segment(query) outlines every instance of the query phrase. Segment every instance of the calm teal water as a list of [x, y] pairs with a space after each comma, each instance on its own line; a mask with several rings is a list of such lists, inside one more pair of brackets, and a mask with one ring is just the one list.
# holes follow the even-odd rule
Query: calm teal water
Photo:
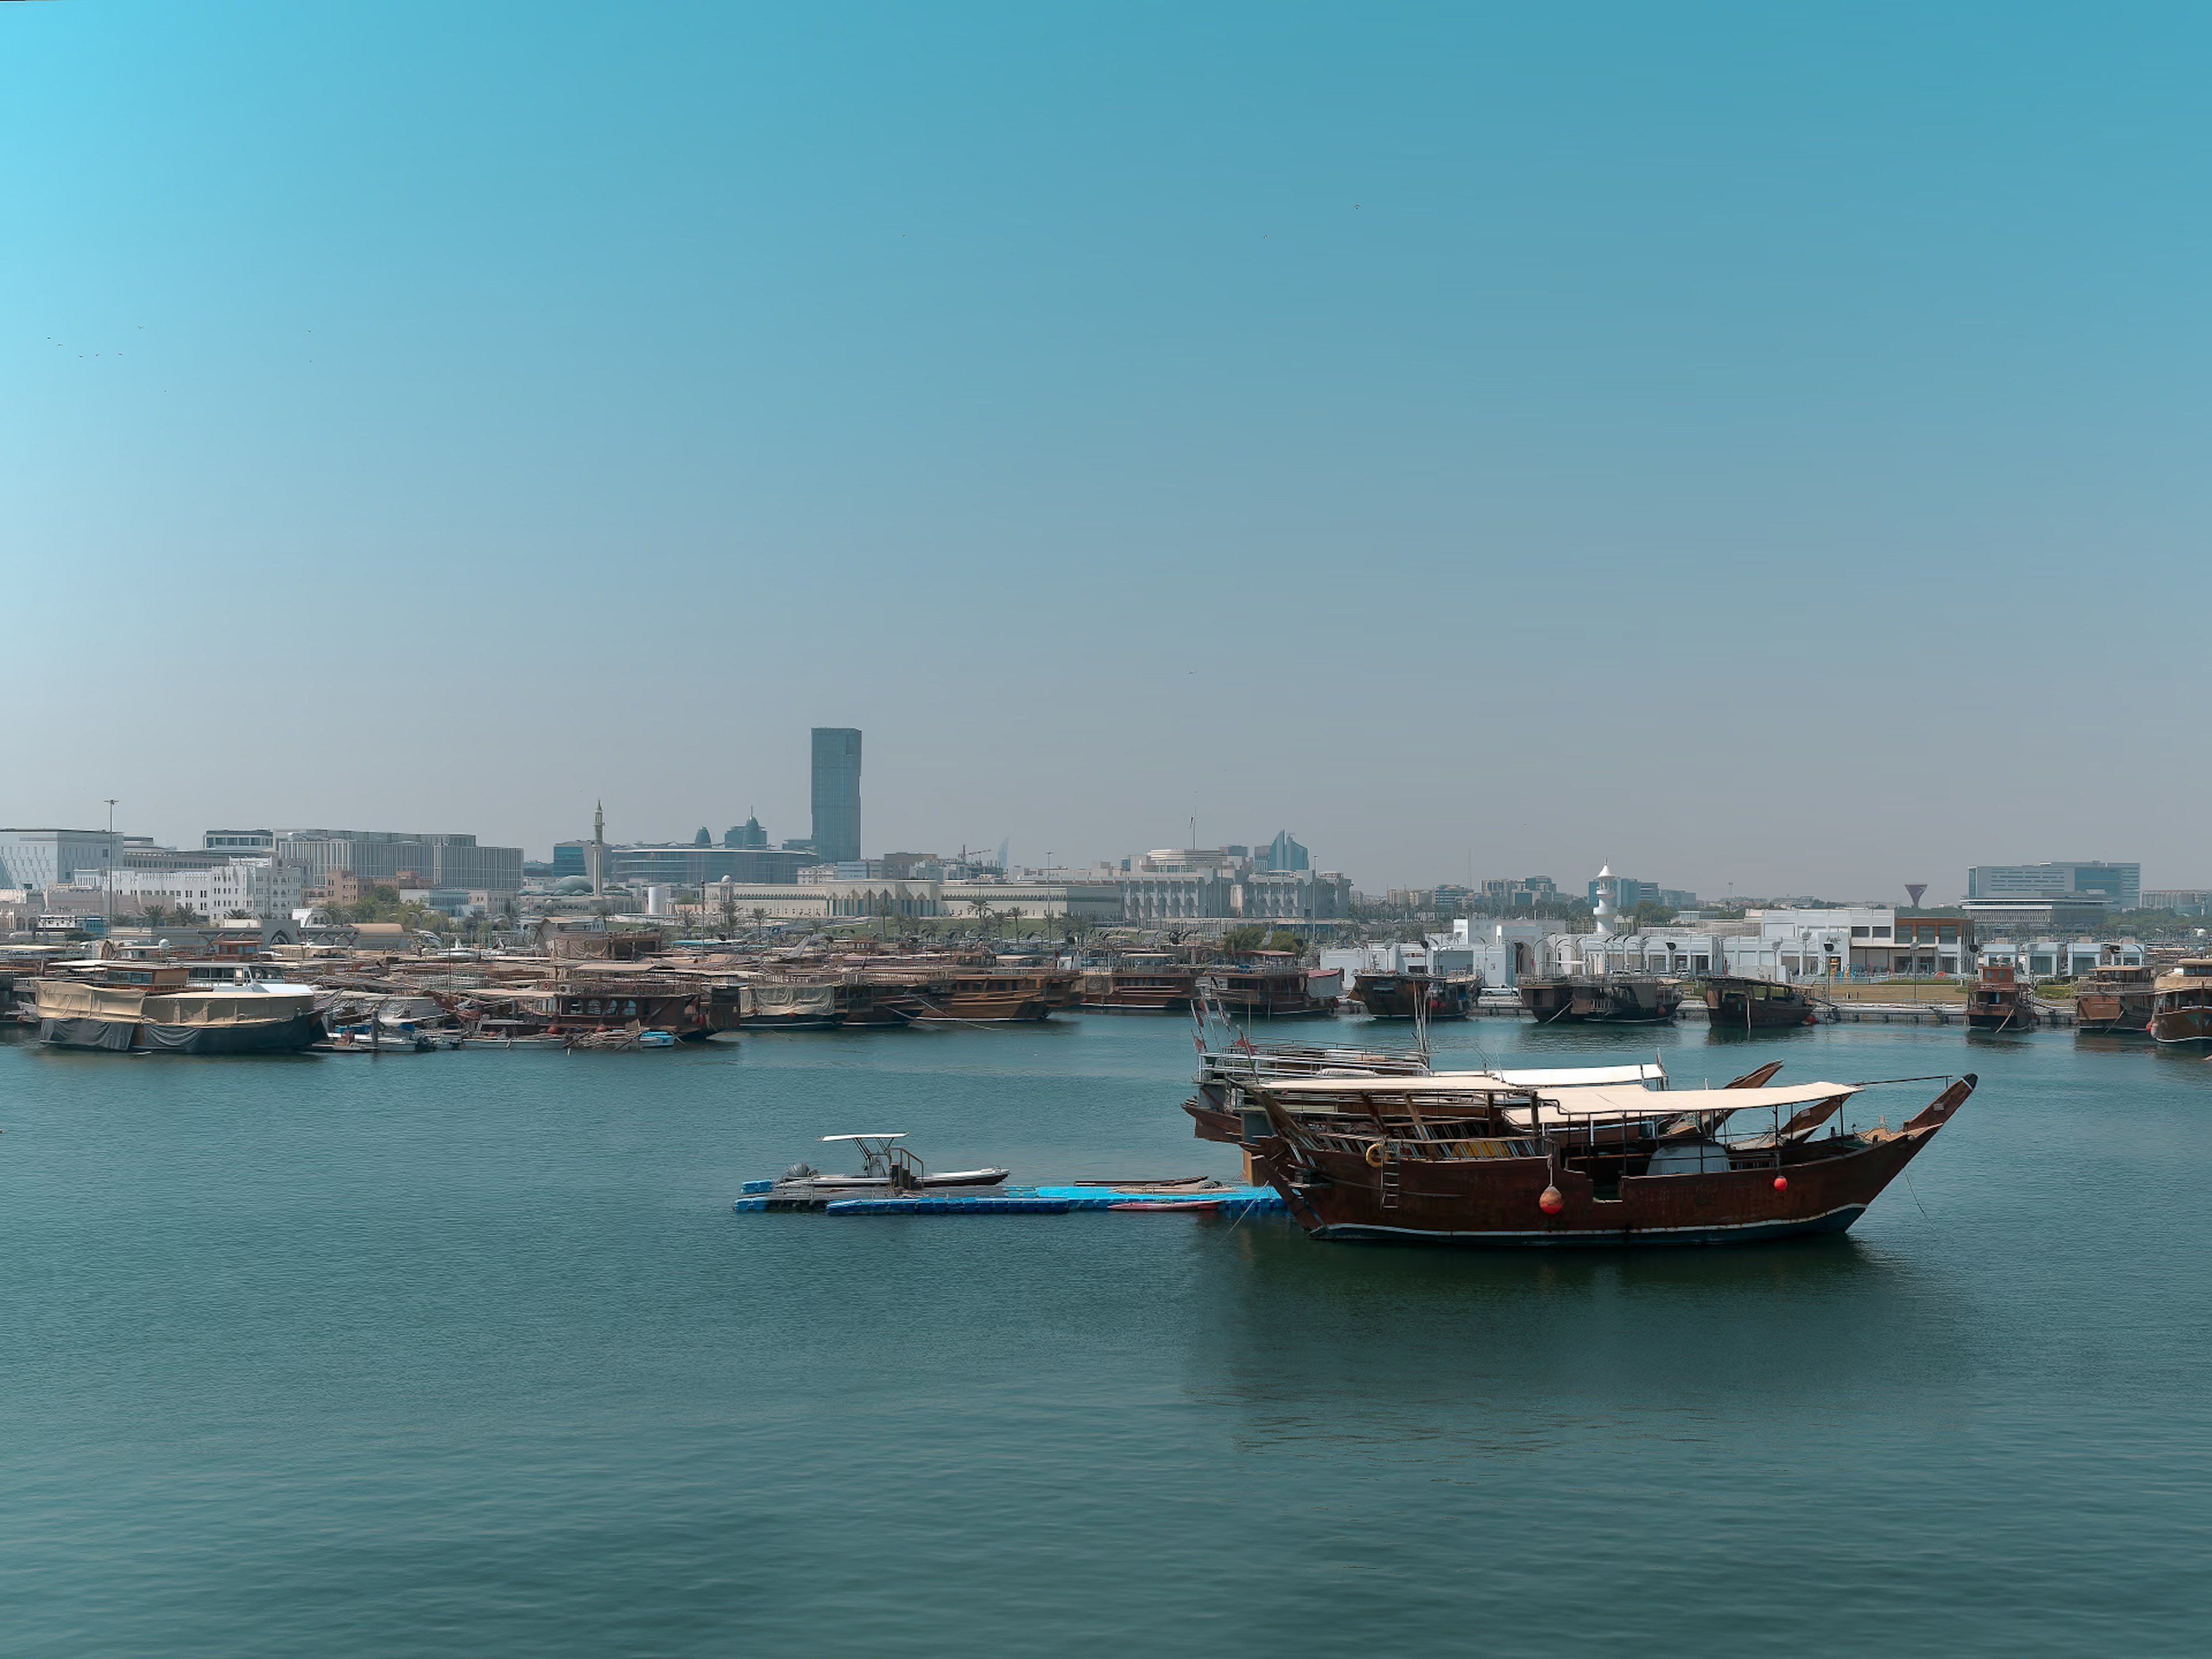
[[[1193, 1141], [1177, 1107], [1192, 1049], [1180, 1022], [1095, 1018], [1048, 1030], [755, 1036], [737, 1051], [224, 1061], [0, 1050], [0, 1643], [10, 1654], [1026, 1653], [1135, 1641], [1150, 1652], [1484, 1650], [1573, 1655], [2201, 1653], [2212, 1641], [2211, 1064], [2073, 1038], [1847, 1028], [1719, 1042], [1698, 1027], [1611, 1039], [1486, 1023], [1439, 1036], [1507, 1054], [1632, 1058], [1658, 1045], [1683, 1083], [1788, 1054], [1784, 1081], [1978, 1069], [1982, 1092], [1849, 1238], [1723, 1252], [1550, 1258], [1314, 1246], [1277, 1223], [1114, 1215], [851, 1220], [730, 1213], [738, 1182], [779, 1170], [831, 1130], [908, 1130], [933, 1164], [1006, 1162], [1019, 1180], [1233, 1171], [1233, 1153]], [[1935, 1090], [1881, 1091], [1893, 1123]]]

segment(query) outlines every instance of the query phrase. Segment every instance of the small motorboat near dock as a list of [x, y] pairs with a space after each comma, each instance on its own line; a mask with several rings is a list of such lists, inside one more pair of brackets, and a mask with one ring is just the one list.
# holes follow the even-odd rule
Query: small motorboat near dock
[[732, 1207], [737, 1213], [807, 1210], [832, 1215], [1066, 1213], [1080, 1211], [1135, 1212], [1159, 1208], [1243, 1215], [1281, 1211], [1283, 1200], [1270, 1187], [1227, 1184], [1209, 1176], [1108, 1182], [1094, 1180], [1035, 1187], [1005, 1187], [1006, 1170], [994, 1169], [920, 1175], [918, 1182], [908, 1184], [908, 1170], [920, 1171], [920, 1161], [896, 1143], [903, 1134], [823, 1136], [824, 1141], [850, 1141], [861, 1146], [866, 1171], [859, 1176], [823, 1175], [802, 1164], [777, 1179], [746, 1182]]
[[773, 1181], [747, 1182], [743, 1187], [744, 1196], [764, 1200], [753, 1207], [763, 1209], [826, 1209], [831, 1203], [847, 1199], [901, 1197], [931, 1192], [975, 1197], [1005, 1183], [1011, 1171], [999, 1166], [930, 1173], [918, 1156], [903, 1145], [905, 1132], [824, 1135], [823, 1144], [849, 1143], [860, 1152], [864, 1170], [856, 1175], [822, 1172], [802, 1162]]

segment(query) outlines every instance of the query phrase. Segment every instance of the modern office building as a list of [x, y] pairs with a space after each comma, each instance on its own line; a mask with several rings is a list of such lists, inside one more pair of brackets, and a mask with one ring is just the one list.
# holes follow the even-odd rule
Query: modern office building
[[1268, 846], [1261, 851], [1255, 860], [1255, 867], [1260, 871], [1281, 872], [1308, 870], [1310, 866], [1310, 850], [1298, 842], [1286, 831], [1279, 831]]
[[[744, 884], [789, 884], [797, 882], [800, 870], [820, 862], [813, 854], [766, 848], [700, 846], [695, 843], [611, 845], [606, 850], [605, 881], [627, 886], [665, 885], [690, 887], [726, 880]], [[562, 848], [556, 843], [556, 862]]]
[[2212, 890], [2197, 889], [2194, 890], [2147, 890], [2140, 896], [2142, 908], [2171, 910], [2178, 915], [2201, 916], [2212, 911]]
[[254, 830], [210, 830], [204, 833], [203, 850], [221, 852], [226, 856], [272, 855], [275, 839], [274, 832], [265, 829]]
[[29, 828], [0, 830], [0, 887], [28, 890], [73, 881], [81, 874], [102, 872], [122, 865], [125, 849], [134, 841], [149, 845], [144, 837], [131, 838], [97, 830]]
[[1553, 880], [1547, 877], [1534, 876], [1527, 878], [1485, 879], [1480, 884], [1484, 902], [1507, 908], [1534, 908], [1536, 905], [1558, 903], [1560, 896]]
[[1968, 870], [1967, 901], [2071, 901], [2093, 903], [2100, 899], [2110, 910], [2133, 910], [2141, 905], [2141, 864], [2098, 861], [2056, 861], [2032, 864], [1976, 866]]
[[862, 747], [860, 730], [852, 728], [813, 728], [811, 734], [811, 778], [812, 850], [826, 861], [848, 862], [861, 858], [860, 787]]
[[299, 866], [311, 884], [336, 868], [348, 871], [364, 882], [392, 883], [406, 875], [425, 888], [486, 890], [511, 894], [521, 889], [523, 857], [521, 848], [479, 845], [473, 835], [302, 829], [276, 831], [268, 851], [276, 858]]
[[[1661, 902], [1658, 884], [1624, 877], [1609, 878], [1610, 884], [1614, 888], [1613, 902], [1617, 912], [1625, 915], [1632, 912], [1638, 904], [1647, 902], [1656, 903]], [[1587, 900], [1594, 909], [1598, 901], [1601, 879], [1593, 878], [1586, 885]]]

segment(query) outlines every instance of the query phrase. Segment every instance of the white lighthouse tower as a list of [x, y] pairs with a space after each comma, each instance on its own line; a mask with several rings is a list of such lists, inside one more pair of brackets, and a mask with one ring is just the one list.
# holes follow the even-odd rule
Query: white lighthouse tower
[[1607, 864], [1601, 868], [1597, 879], [1597, 900], [1593, 912], [1595, 936], [1600, 939], [1611, 939], [1615, 933], [1617, 884]]

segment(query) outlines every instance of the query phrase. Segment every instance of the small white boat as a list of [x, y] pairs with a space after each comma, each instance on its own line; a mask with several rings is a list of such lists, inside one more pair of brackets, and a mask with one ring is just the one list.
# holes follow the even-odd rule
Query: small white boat
[[992, 1186], [1005, 1182], [1011, 1171], [995, 1167], [964, 1170], [929, 1172], [912, 1152], [898, 1144], [906, 1138], [902, 1133], [837, 1134], [820, 1137], [823, 1143], [848, 1142], [857, 1145], [863, 1157], [864, 1172], [857, 1176], [821, 1173], [803, 1164], [795, 1167], [777, 1182], [778, 1188], [806, 1188], [815, 1189], [892, 1189]]

